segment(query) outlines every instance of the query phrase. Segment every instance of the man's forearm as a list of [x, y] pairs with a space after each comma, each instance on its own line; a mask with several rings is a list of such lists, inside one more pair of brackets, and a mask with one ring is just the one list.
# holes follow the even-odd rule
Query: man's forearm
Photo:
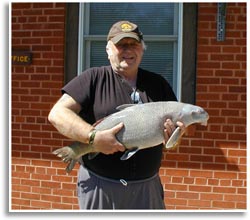
[[83, 119], [79, 117], [77, 113], [78, 109], [73, 107], [74, 105], [70, 105], [72, 101], [75, 104], [73, 100], [68, 96], [64, 96], [57, 102], [51, 110], [49, 114], [48, 119], [59, 132], [65, 136], [74, 140], [79, 141], [84, 143], [88, 143], [88, 139], [89, 139], [88, 135], [89, 133], [93, 128], [94, 127], [83, 120]]

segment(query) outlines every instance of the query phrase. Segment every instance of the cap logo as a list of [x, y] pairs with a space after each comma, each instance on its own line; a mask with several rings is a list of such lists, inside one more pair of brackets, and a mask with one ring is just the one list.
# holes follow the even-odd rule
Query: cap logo
[[130, 24], [126, 23], [125, 23], [121, 25], [121, 28], [123, 32], [128, 32], [132, 31], [132, 27], [133, 28]]

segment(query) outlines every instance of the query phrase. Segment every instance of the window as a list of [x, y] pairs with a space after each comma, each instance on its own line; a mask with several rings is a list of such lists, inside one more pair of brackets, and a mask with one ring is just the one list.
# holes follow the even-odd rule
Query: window
[[112, 24], [120, 20], [128, 20], [137, 24], [143, 33], [145, 42], [147, 46], [141, 65], [142, 68], [155, 72], [166, 78], [171, 85], [180, 101], [181, 89], [180, 90], [181, 85], [182, 41], [182, 13], [182, 4], [174, 3], [81, 3], [79, 10], [79, 31], [78, 74], [90, 67], [96, 66], [109, 65], [105, 48], [106, 46], [106, 37]]

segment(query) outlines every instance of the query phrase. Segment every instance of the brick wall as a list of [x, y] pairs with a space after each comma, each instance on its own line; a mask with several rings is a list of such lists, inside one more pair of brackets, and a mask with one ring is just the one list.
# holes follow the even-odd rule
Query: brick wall
[[246, 209], [246, 4], [234, 3], [227, 4], [226, 25], [226, 40], [222, 42], [217, 42], [216, 37], [216, 22], [217, 4], [199, 3], [198, 12], [197, 59], [197, 76], [196, 93], [197, 105], [203, 106], [211, 116], [207, 127], [196, 126], [195, 136], [189, 137], [184, 139], [180, 148], [175, 152], [170, 152], [166, 154], [161, 171], [164, 183], [166, 205], [170, 209]]
[[[216, 42], [216, 16], [217, 8], [215, 3], [199, 3], [198, 12], [197, 75], [197, 104], [203, 106], [210, 114], [208, 127], [196, 126], [194, 135], [185, 137], [177, 151], [165, 152], [160, 172], [164, 187], [166, 205], [168, 209], [246, 209], [246, 3], [231, 3], [227, 4], [226, 40], [222, 42]], [[12, 66], [12, 139], [11, 206], [13, 210], [24, 209], [78, 209], [76, 194], [76, 184], [77, 167], [69, 175], [64, 172], [65, 165], [51, 154], [52, 150], [66, 144], [67, 140], [57, 132], [49, 123], [47, 119], [48, 112], [60, 95], [60, 89], [63, 85], [64, 67], [64, 46], [65, 4], [55, 3], [12, 3], [12, 49], [26, 50], [33, 52], [33, 64], [26, 66]]]
[[64, 78], [64, 51], [65, 19], [65, 4], [53, 3], [12, 3], [12, 49], [17, 50], [25, 50], [33, 52], [33, 60], [32, 65], [24, 66], [20, 66], [16, 65], [12, 66], [12, 175], [12, 196], [11, 200], [13, 209], [72, 209], [77, 208], [77, 201], [75, 192], [76, 170], [69, 176], [65, 175], [63, 163], [58, 161], [51, 153], [53, 149], [64, 145], [64, 138], [56, 132], [47, 120], [48, 112], [59, 97]]

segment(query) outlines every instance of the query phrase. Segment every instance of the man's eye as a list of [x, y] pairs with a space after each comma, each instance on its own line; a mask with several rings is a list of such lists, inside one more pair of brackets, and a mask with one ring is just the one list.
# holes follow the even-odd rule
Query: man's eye
[[117, 47], [123, 48], [126, 47], [136, 47], [139, 45], [136, 43], [132, 43], [134, 44], [117, 44]]

